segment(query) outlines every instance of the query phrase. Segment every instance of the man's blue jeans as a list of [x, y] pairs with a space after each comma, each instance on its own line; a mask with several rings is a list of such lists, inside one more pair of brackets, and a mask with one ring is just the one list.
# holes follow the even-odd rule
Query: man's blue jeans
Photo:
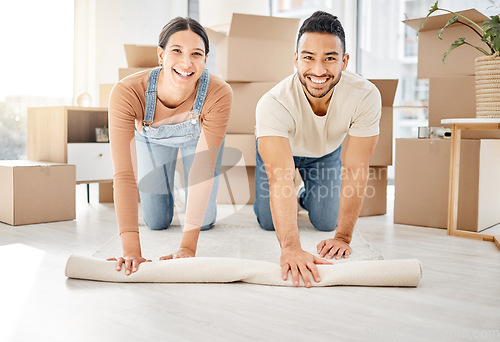
[[[300, 157], [293, 157], [295, 166], [298, 169], [304, 183], [305, 190], [300, 195], [298, 199], [301, 206], [308, 211], [309, 218], [313, 226], [319, 230], [324, 231], [332, 231], [336, 229], [338, 218], [340, 193], [341, 187], [341, 163], [340, 159], [341, 147], [331, 153], [318, 158]], [[253, 205], [254, 211], [260, 226], [266, 230], [274, 230], [270, 207], [268, 181], [264, 164], [257, 148], [256, 159], [255, 186], [256, 198]]]

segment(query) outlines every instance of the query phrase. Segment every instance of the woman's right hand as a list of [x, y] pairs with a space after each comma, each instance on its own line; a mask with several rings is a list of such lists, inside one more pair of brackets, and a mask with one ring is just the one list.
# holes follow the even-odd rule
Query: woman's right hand
[[180, 247], [177, 252], [164, 256], [160, 257], [160, 260], [168, 260], [180, 258], [186, 258], [195, 257], [196, 252], [189, 248], [181, 247]]
[[140, 264], [144, 262], [151, 262], [151, 260], [148, 260], [142, 257], [120, 257], [118, 258], [108, 258], [107, 261], [116, 261], [116, 271], [121, 271], [122, 266], [126, 267], [125, 268], [125, 275], [129, 275], [136, 272], [138, 269]]

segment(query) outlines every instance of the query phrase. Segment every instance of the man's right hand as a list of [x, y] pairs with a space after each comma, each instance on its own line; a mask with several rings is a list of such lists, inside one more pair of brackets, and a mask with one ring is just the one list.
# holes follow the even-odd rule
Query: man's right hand
[[317, 283], [321, 281], [318, 269], [317, 270], [316, 264], [332, 264], [332, 262], [319, 258], [305, 251], [300, 247], [288, 247], [286, 248], [282, 248], [280, 262], [282, 273], [282, 277], [285, 282], [288, 278], [288, 272], [290, 271], [292, 275], [293, 286], [299, 286], [299, 274], [300, 274], [307, 288], [311, 287], [310, 273], [312, 273], [314, 279]]
[[135, 273], [138, 269], [140, 264], [144, 262], [151, 262], [151, 260], [148, 260], [142, 257], [121, 257], [117, 258], [108, 258], [107, 261], [116, 261], [116, 271], [121, 271], [122, 266], [124, 265], [125, 267], [125, 275], [130, 275], [131, 273]]

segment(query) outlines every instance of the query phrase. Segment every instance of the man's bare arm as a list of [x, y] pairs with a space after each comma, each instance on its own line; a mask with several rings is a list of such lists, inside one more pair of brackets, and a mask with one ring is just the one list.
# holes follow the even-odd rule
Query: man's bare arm
[[307, 287], [311, 287], [310, 278], [310, 271], [317, 283], [320, 281], [319, 273], [315, 265], [317, 263], [329, 263], [326, 261], [318, 258], [302, 250], [299, 237], [297, 219], [297, 203], [294, 183], [295, 167], [288, 138], [271, 136], [258, 138], [258, 151], [263, 161], [268, 179], [270, 198], [270, 205], [273, 222], [278, 240], [282, 250], [280, 263], [282, 268], [282, 277], [286, 280], [288, 276], [288, 271], [291, 271], [294, 285], [298, 286], [299, 282], [299, 272], [302, 277]]
[[259, 153], [263, 161], [268, 179], [270, 195], [270, 202], [271, 212], [277, 236], [281, 247], [300, 246], [297, 219], [297, 205], [294, 182], [295, 170], [291, 149], [287, 138], [270, 136], [272, 137], [262, 137], [258, 139], [258, 145]]

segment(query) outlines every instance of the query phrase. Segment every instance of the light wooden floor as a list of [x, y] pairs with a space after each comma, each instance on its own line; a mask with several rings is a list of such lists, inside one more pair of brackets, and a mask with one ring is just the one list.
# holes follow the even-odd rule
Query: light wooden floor
[[86, 204], [85, 186], [77, 186], [77, 221], [14, 227], [0, 223], [0, 341], [332, 341], [336, 338], [347, 341], [500, 341], [500, 251], [491, 243], [447, 236], [444, 230], [392, 224], [392, 214], [359, 219], [357, 227], [369, 243], [387, 258], [419, 258], [423, 265], [423, 279], [419, 288], [389, 288], [337, 287], [308, 289], [271, 287], [245, 284], [118, 284], [70, 280], [64, 277], [65, 260], [72, 253], [92, 254], [118, 231], [112, 204], [98, 204], [94, 187], [91, 204]]

